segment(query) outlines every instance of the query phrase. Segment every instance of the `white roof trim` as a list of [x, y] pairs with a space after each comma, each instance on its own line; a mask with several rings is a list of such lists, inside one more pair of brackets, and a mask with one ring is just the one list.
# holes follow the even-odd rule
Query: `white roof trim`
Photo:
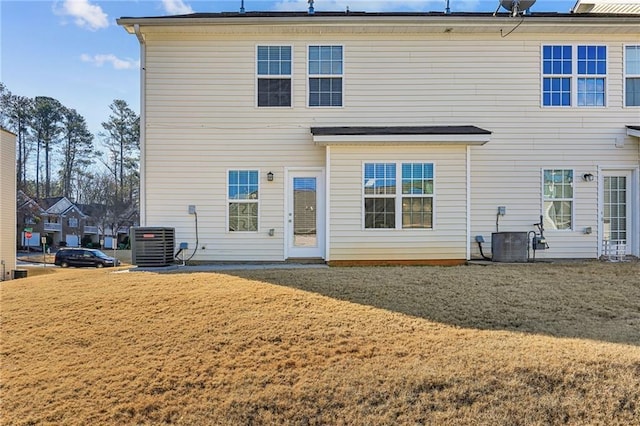
[[490, 141], [490, 134], [476, 134], [466, 135], [462, 134], [448, 135], [422, 135], [418, 134], [414, 135], [400, 135], [328, 135], [324, 136], [318, 135], [313, 135], [313, 140], [316, 145], [348, 145], [352, 144], [361, 145], [418, 145], [422, 144], [431, 145], [473, 145], [478, 146], [483, 145]]
[[640, 138], [640, 130], [633, 129], [631, 128], [627, 128], [627, 134], [628, 136], [632, 136]]

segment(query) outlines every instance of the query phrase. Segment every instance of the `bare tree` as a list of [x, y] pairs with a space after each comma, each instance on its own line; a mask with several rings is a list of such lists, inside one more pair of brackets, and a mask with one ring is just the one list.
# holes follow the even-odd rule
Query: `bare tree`
[[109, 153], [109, 158], [104, 163], [113, 175], [116, 183], [116, 200], [121, 201], [125, 201], [125, 188], [127, 175], [131, 173], [137, 173], [139, 152], [139, 116], [127, 105], [126, 101], [116, 99], [109, 107], [112, 112], [108, 121], [101, 123], [106, 132], [101, 134], [105, 145]]

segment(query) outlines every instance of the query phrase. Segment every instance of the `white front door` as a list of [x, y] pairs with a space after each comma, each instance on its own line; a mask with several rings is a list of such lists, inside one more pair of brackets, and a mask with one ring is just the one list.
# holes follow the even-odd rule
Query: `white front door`
[[633, 230], [633, 202], [632, 197], [633, 189], [632, 172], [625, 170], [602, 170], [601, 212], [600, 217], [601, 247], [611, 244], [624, 244], [626, 247], [626, 253], [631, 255], [635, 242], [635, 238]]
[[324, 188], [324, 174], [322, 169], [288, 169], [288, 198], [286, 215], [287, 223], [288, 258], [324, 258], [325, 237]]

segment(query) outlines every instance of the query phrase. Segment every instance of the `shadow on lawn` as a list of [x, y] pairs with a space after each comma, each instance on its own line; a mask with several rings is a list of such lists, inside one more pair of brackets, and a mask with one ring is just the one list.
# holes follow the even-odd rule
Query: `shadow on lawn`
[[582, 338], [640, 346], [640, 263], [636, 262], [613, 264], [594, 261], [562, 264], [535, 264], [444, 267], [367, 267], [312, 269], [235, 271], [228, 274], [316, 293], [336, 299], [367, 305], [460, 327], [493, 330], [504, 330], [549, 335], [557, 337]]

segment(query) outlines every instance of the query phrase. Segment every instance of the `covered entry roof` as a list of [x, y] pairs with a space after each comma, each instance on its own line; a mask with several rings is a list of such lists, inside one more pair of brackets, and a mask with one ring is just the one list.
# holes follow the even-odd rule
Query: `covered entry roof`
[[640, 125], [637, 126], [633, 125], [627, 125], [627, 135], [631, 136], [640, 137]]
[[318, 145], [357, 144], [448, 144], [483, 145], [489, 141], [492, 132], [472, 125], [463, 126], [357, 126], [335, 127], [314, 127], [310, 129], [313, 136], [314, 143]]

